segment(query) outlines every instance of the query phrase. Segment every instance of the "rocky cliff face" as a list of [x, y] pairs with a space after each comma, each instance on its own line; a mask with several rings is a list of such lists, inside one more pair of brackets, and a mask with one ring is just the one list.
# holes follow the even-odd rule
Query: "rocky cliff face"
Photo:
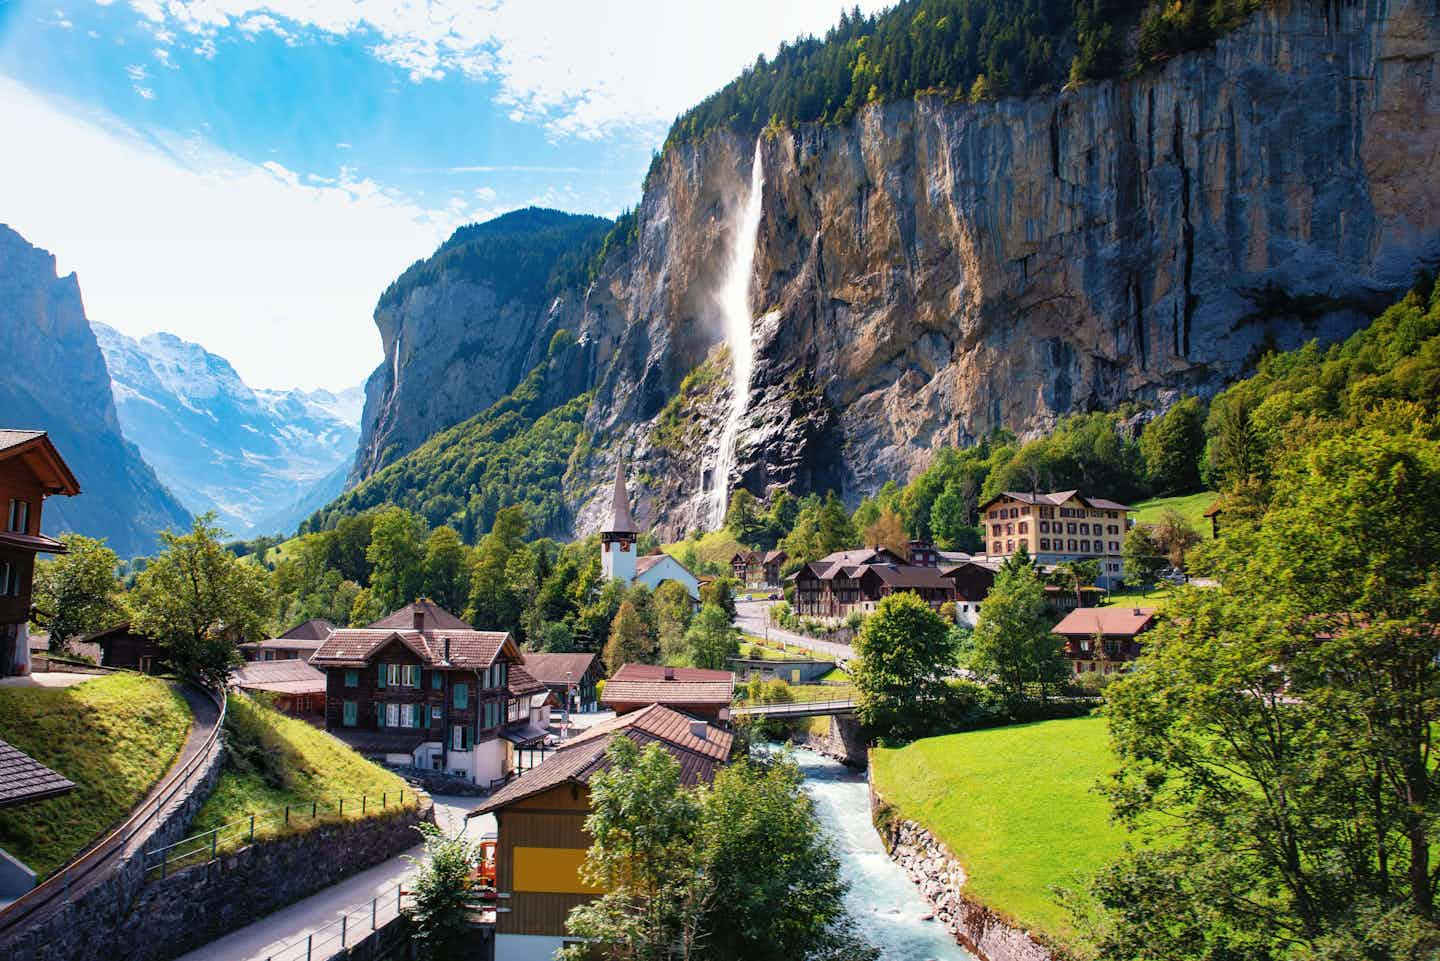
[[[751, 286], [756, 362], [732, 485], [842, 490], [850, 500], [923, 467], [937, 445], [966, 443], [1001, 426], [1023, 433], [1041, 431], [1067, 412], [1110, 407], [1132, 397], [1163, 402], [1181, 392], [1210, 393], [1246, 371], [1265, 350], [1344, 337], [1381, 309], [1425, 267], [1440, 263], [1440, 198], [1429, 176], [1440, 165], [1440, 12], [1430, 0], [1274, 0], [1212, 49], [1182, 56], [1144, 74], [1048, 96], [963, 105], [929, 99], [872, 106], [846, 126], [808, 126], [762, 138], [764, 212]], [[587, 418], [587, 457], [567, 474], [579, 533], [596, 529], [603, 484], [620, 452], [636, 463], [640, 521], [672, 536], [698, 525], [729, 389], [722, 376], [680, 397], [683, 378], [707, 360], [723, 364], [716, 287], [756, 146], [749, 139], [714, 132], [701, 143], [669, 149], [647, 183], [633, 242], [610, 255], [586, 293], [552, 302], [535, 329], [575, 329], [589, 357], [594, 399]], [[438, 310], [423, 337], [464, 357], [465, 333]], [[438, 420], [466, 417], [490, 389], [472, 378], [463, 406]], [[506, 334], [512, 357], [534, 353], [535, 340]], [[420, 431], [437, 418], [424, 414], [390, 408]]]
[[[339, 493], [355, 453], [361, 400], [359, 387], [341, 393], [255, 390], [246, 385], [228, 361], [172, 334], [157, 333], [136, 340], [102, 324], [93, 325], [111, 377], [117, 411], [125, 436], [136, 444], [167, 486], [196, 513], [214, 510], [225, 529], [236, 536], [292, 531], [319, 499], [322, 503]], [[308, 492], [320, 485], [319, 497]]]
[[0, 423], [7, 427], [47, 430], [79, 481], [81, 496], [47, 498], [43, 517], [46, 533], [76, 532], [105, 539], [123, 558], [151, 551], [156, 545], [156, 531], [168, 526], [187, 527], [190, 515], [161, 483], [135, 447], [124, 440], [112, 398], [109, 371], [84, 312], [77, 276], [56, 277], [54, 255], [32, 246], [10, 228], [0, 224], [0, 354], [7, 358], [0, 380]]

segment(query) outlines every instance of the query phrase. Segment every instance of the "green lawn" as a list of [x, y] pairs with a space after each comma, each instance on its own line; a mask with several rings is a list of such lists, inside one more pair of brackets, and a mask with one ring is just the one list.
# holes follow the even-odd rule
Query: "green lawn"
[[967, 892], [995, 911], [1063, 942], [1073, 934], [1068, 918], [1047, 889], [1050, 884], [1064, 884], [1093, 873], [1119, 851], [1127, 832], [1109, 823], [1109, 805], [1091, 788], [1115, 767], [1104, 718], [1086, 717], [975, 731], [920, 740], [900, 749], [872, 749], [870, 759], [875, 789], [904, 817], [920, 823], [943, 841], [963, 865], [968, 875]]
[[662, 550], [683, 561], [686, 550], [689, 546], [693, 545], [697, 559], [704, 563], [718, 565], [728, 577], [730, 573], [730, 561], [736, 553], [748, 550], [726, 529], [704, 533], [698, 540], [690, 540], [662, 545]]
[[0, 737], [74, 782], [78, 787], [66, 795], [0, 810], [0, 847], [27, 864], [43, 879], [126, 818], [153, 785], [169, 769], [189, 734], [192, 714], [183, 698], [161, 679], [135, 674], [114, 674], [64, 688], [0, 687]]
[[1163, 498], [1154, 498], [1138, 502], [1132, 505], [1137, 511], [1133, 519], [1138, 523], [1155, 523], [1165, 509], [1174, 509], [1179, 513], [1206, 539], [1210, 539], [1212, 526], [1209, 519], [1203, 516], [1205, 510], [1216, 500], [1219, 495], [1209, 490], [1194, 494]]
[[[339, 818], [338, 801], [344, 797], [346, 818], [361, 814], [361, 795], [366, 796], [365, 811], [373, 813], [381, 809], [382, 797], [388, 809], [395, 805], [402, 789], [409, 801], [413, 791], [396, 775], [367, 760], [336, 739], [306, 723], [284, 715], [245, 695], [231, 694], [226, 720], [227, 758], [218, 785], [192, 823], [191, 835], [246, 819], [251, 814], [273, 813], [257, 819], [255, 837], [264, 838], [306, 830], [318, 823]], [[220, 849], [237, 847], [248, 840], [248, 826], [228, 832]], [[288, 804], [293, 810], [288, 826], [281, 813]], [[312, 801], [317, 803], [319, 819], [309, 817]]]
[[[790, 695], [789, 702], [809, 702], [846, 699], [854, 696], [854, 688], [850, 686], [841, 686], [810, 684], [793, 685], [786, 683], [786, 688]], [[742, 706], [751, 703], [745, 696], [745, 683], [739, 683], [738, 688], [741, 695], [739, 702]]]
[[1168, 584], [1160, 584], [1147, 591], [1140, 588], [1129, 588], [1109, 593], [1103, 603], [1107, 606], [1139, 606], [1143, 608], [1163, 608], [1172, 595], [1175, 588]]

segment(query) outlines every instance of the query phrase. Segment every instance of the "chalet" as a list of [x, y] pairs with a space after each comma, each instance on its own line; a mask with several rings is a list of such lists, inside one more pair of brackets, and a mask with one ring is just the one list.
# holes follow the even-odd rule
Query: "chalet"
[[[43, 800], [68, 793], [76, 787], [73, 782], [0, 739], [0, 808]], [[0, 849], [0, 910], [35, 887], [37, 874], [27, 866]]]
[[322, 725], [324, 721], [327, 681], [325, 673], [299, 658], [248, 662], [231, 675], [231, 685], [247, 693], [264, 695], [271, 701], [276, 709], [288, 715]]
[[31, 619], [34, 564], [38, 553], [65, 553], [63, 543], [40, 532], [44, 498], [54, 495], [75, 496], [81, 492], [78, 482], [44, 431], [0, 429], [0, 509], [4, 510], [0, 541], [0, 677], [29, 673], [28, 623]]
[[979, 506], [981, 524], [988, 555], [992, 559], [1003, 560], [1023, 546], [1038, 564], [1047, 565], [1072, 560], [1096, 560], [1100, 567], [1100, 587], [1111, 587], [1123, 580], [1122, 542], [1133, 521], [1127, 517], [1135, 509], [1110, 500], [1083, 495], [1077, 490], [1046, 493], [1004, 492]]
[[765, 551], [738, 551], [731, 559], [732, 577], [743, 587], [749, 589], [777, 589], [782, 586], [781, 569], [788, 557], [787, 553], [782, 550]]
[[673, 557], [658, 551], [644, 557], [637, 557], [638, 527], [630, 510], [623, 462], [617, 462], [609, 512], [601, 532], [601, 551], [602, 573], [606, 579], [617, 579], [626, 584], [641, 583], [653, 589], [669, 579], [682, 583], [694, 602], [699, 602], [699, 579]]
[[299, 659], [308, 660], [336, 627], [328, 620], [316, 618], [305, 621], [273, 639], [242, 643], [238, 646], [245, 661], [266, 661]]
[[77, 642], [77, 646], [94, 645], [102, 651], [98, 662], [104, 666], [138, 671], [149, 674], [160, 673], [166, 669], [164, 654], [156, 639], [134, 632], [128, 622], [124, 622], [81, 636]]
[[945, 568], [941, 573], [953, 586], [957, 622], [973, 627], [978, 621], [981, 604], [993, 586], [1000, 564], [984, 558], [972, 558], [954, 566]]
[[1203, 516], [1209, 519], [1211, 526], [1211, 535], [1212, 539], [1218, 539], [1220, 535], [1220, 519], [1223, 513], [1223, 507], [1221, 499], [1217, 499], [1209, 505], [1203, 513]]
[[525, 658], [525, 669], [558, 697], [562, 710], [568, 698], [570, 711], [591, 712], [598, 710], [597, 683], [604, 675], [603, 663], [597, 655], [589, 653], [526, 653]]
[[657, 704], [698, 717], [720, 722], [728, 722], [730, 705], [734, 699], [735, 687], [734, 674], [728, 671], [630, 663], [624, 665], [607, 681], [601, 697], [601, 706], [623, 715]]
[[524, 661], [508, 632], [479, 631], [429, 601], [418, 601], [365, 628], [334, 629], [309, 661], [326, 675], [325, 729], [364, 754], [398, 765], [444, 771], [483, 786], [505, 779], [515, 770], [515, 749], [530, 746], [528, 710], [522, 718], [512, 702], [529, 696], [511, 690], [511, 672]]
[[1093, 672], [1109, 674], [1124, 670], [1139, 656], [1141, 648], [1139, 635], [1154, 625], [1154, 610], [1128, 607], [1083, 607], [1070, 611], [1052, 631], [1064, 639], [1063, 655], [1072, 661], [1074, 674]]
[[571, 909], [590, 900], [598, 891], [582, 881], [579, 871], [592, 840], [583, 827], [590, 810], [589, 785], [593, 775], [608, 768], [607, 749], [614, 738], [628, 737], [642, 747], [657, 743], [678, 760], [682, 782], [689, 787], [709, 783], [730, 757], [734, 736], [729, 732], [659, 705], [653, 705], [597, 725], [563, 744], [537, 768], [506, 785], [469, 814], [469, 818], [493, 812], [497, 820], [496, 886], [502, 908], [496, 915], [495, 958], [549, 959], [566, 941], [566, 921]]
[[870, 612], [885, 597], [898, 592], [913, 592], [937, 610], [955, 597], [955, 582], [939, 571], [937, 554], [925, 541], [911, 542], [905, 558], [885, 547], [836, 552], [806, 565], [790, 576], [795, 588], [795, 609], [800, 615], [838, 620], [855, 611]]

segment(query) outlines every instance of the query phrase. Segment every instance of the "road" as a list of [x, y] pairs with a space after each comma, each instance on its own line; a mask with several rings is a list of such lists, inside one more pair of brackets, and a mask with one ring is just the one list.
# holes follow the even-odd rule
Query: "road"
[[[769, 625], [768, 637], [804, 647], [820, 655], [831, 658], [842, 664], [855, 658], [854, 648], [848, 645], [819, 640]], [[763, 637], [767, 636], [767, 611], [775, 602], [769, 601], [736, 601], [737, 612], [736, 623], [744, 632]]]
[[[322, 890], [181, 957], [180, 961], [261, 961], [273, 955], [279, 956], [283, 947], [335, 921], [342, 914], [377, 897], [394, 897], [396, 886], [415, 870], [415, 866], [402, 855]], [[479, 798], [438, 795], [434, 796], [437, 824], [448, 833], [463, 832], [474, 841], [497, 828], [492, 814], [466, 821], [464, 814], [482, 802]], [[419, 857], [424, 848], [418, 845], [405, 854], [411, 857]]]

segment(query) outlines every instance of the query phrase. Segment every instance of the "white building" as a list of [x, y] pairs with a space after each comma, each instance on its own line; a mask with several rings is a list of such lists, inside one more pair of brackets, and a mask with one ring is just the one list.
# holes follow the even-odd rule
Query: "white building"
[[602, 571], [606, 578], [616, 578], [628, 585], [637, 582], [654, 589], [668, 579], [682, 583], [694, 601], [699, 602], [699, 582], [697, 577], [670, 555], [660, 552], [637, 558], [638, 527], [629, 508], [623, 462], [617, 462], [610, 515], [606, 526], [601, 533]]

